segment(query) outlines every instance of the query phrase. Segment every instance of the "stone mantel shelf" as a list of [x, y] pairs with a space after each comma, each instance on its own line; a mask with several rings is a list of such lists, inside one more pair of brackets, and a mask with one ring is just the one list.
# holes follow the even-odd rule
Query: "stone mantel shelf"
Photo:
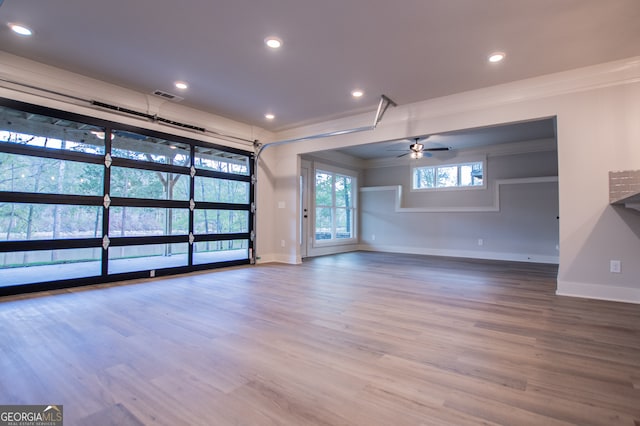
[[622, 205], [626, 207], [640, 211], [640, 170], [636, 170], [634, 171], [627, 171], [609, 172], [610, 205]]

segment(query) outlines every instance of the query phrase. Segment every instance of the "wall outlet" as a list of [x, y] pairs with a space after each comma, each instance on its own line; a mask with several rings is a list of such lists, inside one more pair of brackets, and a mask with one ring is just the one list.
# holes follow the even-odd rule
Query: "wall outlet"
[[376, 235], [374, 234], [372, 234], [371, 239], [373, 241], [375, 241], [376, 237]]
[[610, 272], [613, 273], [621, 273], [621, 261], [619, 260], [611, 260], [610, 263]]
[[150, 276], [151, 278], [155, 277], [155, 275], [156, 271], [154, 270], [150, 270]]
[[483, 246], [484, 242], [482, 238], [479, 238], [477, 242], [478, 246]]
[[281, 240], [281, 247], [283, 247], [284, 249], [285, 245], [285, 240], [283, 240], [285, 239]]

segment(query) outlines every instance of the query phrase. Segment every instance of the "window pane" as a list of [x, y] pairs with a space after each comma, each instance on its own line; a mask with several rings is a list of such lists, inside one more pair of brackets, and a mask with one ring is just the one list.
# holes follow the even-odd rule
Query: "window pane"
[[483, 186], [483, 170], [484, 162], [480, 161], [481, 162], [454, 164], [445, 165], [436, 167], [419, 167], [413, 169], [413, 189], [443, 188], [456, 187]]
[[348, 239], [353, 237], [352, 227], [353, 219], [352, 214], [353, 210], [350, 209], [336, 208], [336, 239]]
[[414, 178], [413, 187], [414, 189], [431, 188], [435, 188], [435, 169], [432, 167], [423, 167], [414, 169]]
[[471, 163], [460, 165], [460, 180], [461, 178], [460, 186], [479, 186], [483, 185], [483, 171], [482, 173], [483, 165], [482, 161], [475, 163]]
[[116, 197], [173, 200], [189, 200], [189, 176], [171, 173], [119, 167], [112, 167], [111, 176], [111, 196]]
[[316, 201], [316, 206], [333, 206], [333, 175], [330, 173], [320, 171], [316, 171], [316, 183], [315, 187]]
[[175, 142], [168, 140], [120, 130], [116, 130], [112, 132], [112, 156], [122, 158], [148, 162], [184, 166], [190, 166], [190, 146], [187, 144]]
[[472, 177], [471, 175], [472, 169], [471, 165], [467, 164], [460, 166], [460, 186], [468, 186], [472, 185]]
[[102, 128], [85, 124], [16, 110], [0, 106], [0, 143], [9, 143], [88, 153], [104, 155], [104, 129]]
[[13, 203], [0, 203], [0, 241], [91, 238], [102, 236], [102, 207], [92, 206], [57, 205]]
[[195, 201], [234, 203], [245, 204], [249, 204], [249, 197], [250, 183], [246, 182], [223, 179], [203, 177], [195, 175]]
[[109, 274], [168, 268], [184, 266], [188, 266], [188, 243], [178, 243], [174, 244], [164, 244], [142, 245], [119, 247], [110, 247], [108, 251], [108, 270]]
[[91, 164], [37, 157], [0, 153], [0, 191], [44, 193], [51, 194], [86, 195], [102, 196], [103, 192], [103, 175], [104, 165]]
[[194, 234], [201, 234], [239, 233], [248, 232], [249, 228], [249, 215], [248, 211], [216, 210], [202, 210], [194, 210]]
[[472, 185], [474, 186], [478, 185], [482, 186], [483, 184], [483, 164], [482, 162], [472, 163], [472, 169], [471, 173], [472, 179]]
[[139, 236], [178, 235], [188, 235], [189, 211], [184, 209], [151, 208], [133, 207], [111, 207], [109, 217], [109, 237]]
[[354, 194], [356, 182], [355, 177], [320, 170], [316, 170], [316, 176], [315, 199], [316, 203], [315, 216], [315, 241], [325, 241], [354, 238], [355, 234], [353, 229], [354, 211]]
[[85, 277], [101, 275], [101, 262], [102, 248], [84, 248], [77, 249], [46, 250], [0, 253], [0, 287], [6, 286]]
[[328, 240], [332, 239], [332, 208], [327, 208], [321, 207], [316, 209], [316, 213], [315, 222], [316, 220], [315, 239], [318, 240]]
[[231, 240], [229, 241], [218, 241], [198, 242], [194, 243], [194, 253], [193, 264], [203, 264], [228, 261], [249, 259], [248, 253], [249, 241], [247, 240]]
[[347, 176], [343, 176], [337, 175], [336, 177], [335, 188], [336, 206], [341, 207], [352, 207], [352, 178]]
[[446, 166], [442, 167], [437, 167], [437, 187], [453, 187], [458, 186], [458, 175], [457, 177], [458, 167], [456, 166]]
[[234, 174], [249, 175], [249, 157], [244, 155], [226, 152], [212, 148], [196, 147], [195, 150], [195, 167], [197, 168]]

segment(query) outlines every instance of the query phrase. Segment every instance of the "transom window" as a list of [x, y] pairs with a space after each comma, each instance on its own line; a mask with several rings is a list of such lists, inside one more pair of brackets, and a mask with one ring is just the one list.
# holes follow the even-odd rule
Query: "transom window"
[[477, 187], [484, 187], [484, 161], [474, 162], [418, 167], [412, 168], [412, 186], [413, 190], [433, 189], [456, 188]]

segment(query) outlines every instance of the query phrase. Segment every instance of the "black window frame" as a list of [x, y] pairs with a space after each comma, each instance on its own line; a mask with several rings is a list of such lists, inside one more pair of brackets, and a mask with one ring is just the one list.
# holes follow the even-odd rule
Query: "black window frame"
[[[111, 164], [104, 169], [103, 196], [91, 196], [0, 191], [0, 202], [12, 202], [42, 204], [69, 204], [83, 206], [103, 206], [101, 238], [90, 238], [6, 241], [0, 241], [0, 253], [28, 251], [85, 248], [102, 248], [101, 275], [79, 278], [45, 281], [35, 283], [0, 286], [0, 296], [58, 289], [157, 276], [164, 276], [209, 269], [250, 264], [254, 243], [253, 239], [255, 188], [254, 181], [255, 161], [253, 152], [158, 131], [0, 97], [0, 106], [24, 112], [105, 128], [105, 155], [100, 155], [25, 145], [0, 144], [0, 152], [104, 165], [106, 155], [111, 156]], [[104, 206], [104, 195], [110, 194], [111, 168], [115, 166], [181, 174], [189, 178], [189, 200], [160, 200], [137, 198], [112, 197], [108, 206], [173, 208], [189, 210], [188, 235], [174, 235], [131, 237], [109, 236], [109, 208]], [[193, 167], [197, 176], [210, 177], [249, 183], [249, 203], [196, 202], [196, 209], [213, 209], [240, 210], [248, 212], [248, 232], [220, 234], [195, 234], [194, 229], [194, 210], [190, 204], [195, 198]], [[116, 274], [110, 274], [108, 270], [108, 249], [103, 248], [103, 235], [109, 238], [109, 248], [130, 245], [143, 245], [181, 243], [189, 242], [188, 265], [183, 267], [173, 267]], [[112, 156], [110, 135], [115, 129], [173, 141], [190, 146], [190, 166], [181, 166], [132, 160]], [[193, 264], [194, 246], [195, 242], [242, 240], [248, 240], [247, 259], [200, 264]], [[247, 157], [249, 170], [248, 175], [221, 172], [195, 168], [195, 147], [210, 148]], [[189, 243], [190, 234], [193, 242]]]

